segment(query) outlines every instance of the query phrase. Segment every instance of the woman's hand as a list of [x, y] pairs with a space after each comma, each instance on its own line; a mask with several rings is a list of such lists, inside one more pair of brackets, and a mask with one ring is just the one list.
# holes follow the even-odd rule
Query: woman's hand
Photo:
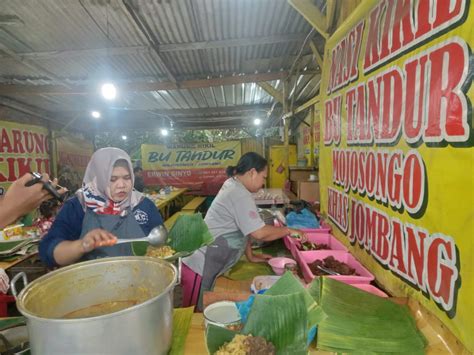
[[111, 233], [103, 229], [94, 229], [88, 232], [82, 239], [82, 247], [84, 253], [90, 252], [96, 248], [104, 246], [110, 246], [114, 245], [117, 241], [117, 237]]
[[268, 262], [266, 261], [274, 257], [268, 254], [253, 254], [249, 257], [248, 255], [247, 259], [248, 258], [250, 262], [259, 263]]
[[303, 231], [295, 229], [288, 228], [289, 233], [291, 237], [297, 238], [301, 243], [305, 243], [307, 241], [307, 237]]

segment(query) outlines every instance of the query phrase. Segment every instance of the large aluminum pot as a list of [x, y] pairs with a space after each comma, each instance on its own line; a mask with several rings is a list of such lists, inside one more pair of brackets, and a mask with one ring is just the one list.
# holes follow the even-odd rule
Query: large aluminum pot
[[[171, 346], [172, 331], [173, 291], [177, 281], [177, 269], [171, 264], [156, 258], [142, 257], [113, 257], [84, 262], [63, 268], [41, 277], [25, 287], [17, 297], [17, 308], [26, 318], [32, 354], [62, 355], [67, 354], [166, 354]], [[78, 310], [93, 306], [125, 301], [137, 301], [136, 305], [112, 313], [86, 318], [64, 319], [64, 316]], [[12, 288], [15, 294], [15, 284], [16, 280], [12, 280]]]

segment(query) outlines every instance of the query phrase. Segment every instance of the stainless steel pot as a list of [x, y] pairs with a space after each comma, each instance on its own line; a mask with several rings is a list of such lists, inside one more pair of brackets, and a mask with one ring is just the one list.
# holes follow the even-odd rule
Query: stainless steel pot
[[[26, 318], [32, 354], [62, 355], [71, 354], [166, 354], [171, 346], [172, 331], [173, 291], [178, 279], [176, 268], [168, 262], [148, 257], [113, 257], [84, 262], [63, 268], [41, 277], [29, 284], [17, 296], [15, 284], [21, 276], [27, 284], [26, 275], [18, 274], [12, 281], [12, 290], [17, 300], [17, 308]], [[137, 305], [112, 313], [88, 318], [64, 319], [65, 315], [78, 310], [105, 303], [120, 301], [138, 301]]]

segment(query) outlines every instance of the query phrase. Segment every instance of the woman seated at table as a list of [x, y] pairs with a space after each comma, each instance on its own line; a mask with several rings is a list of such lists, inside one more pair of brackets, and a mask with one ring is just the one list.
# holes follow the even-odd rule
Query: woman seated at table
[[41, 259], [49, 266], [66, 265], [82, 260], [87, 260], [110, 256], [123, 256], [132, 255], [131, 244], [127, 243], [114, 245], [118, 237], [122, 239], [144, 237], [155, 227], [163, 223], [161, 215], [152, 201], [133, 189], [134, 177], [131, 161], [127, 153], [120, 149], [110, 147], [97, 150], [92, 156], [86, 170], [81, 189], [76, 192], [75, 197], [67, 201], [61, 209], [48, 233], [40, 242], [39, 250]]
[[249, 237], [261, 241], [272, 241], [283, 237], [289, 234], [295, 235], [305, 240], [304, 232], [283, 227], [267, 226], [260, 217], [257, 207], [251, 193], [256, 192], [262, 187], [267, 176], [267, 160], [253, 151], [243, 155], [238, 162], [237, 166], [227, 168], [227, 173], [229, 177], [225, 182], [214, 200], [205, 217], [205, 221], [214, 239], [213, 243], [196, 251], [192, 256], [183, 259], [182, 281], [183, 291], [183, 307], [199, 303], [199, 308], [202, 308], [202, 295], [204, 291], [208, 291], [213, 289], [216, 278], [224, 273], [237, 263], [245, 251]]

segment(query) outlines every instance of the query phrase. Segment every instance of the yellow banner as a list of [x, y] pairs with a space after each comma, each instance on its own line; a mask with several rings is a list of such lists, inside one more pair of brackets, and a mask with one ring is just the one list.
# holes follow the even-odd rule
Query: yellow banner
[[66, 187], [72, 192], [77, 190], [82, 184], [84, 173], [91, 156], [94, 151], [93, 144], [88, 141], [66, 133], [56, 133], [56, 135], [60, 135], [55, 138], [56, 147], [57, 175], [60, 184]]
[[363, 1], [350, 17], [326, 43], [321, 92], [321, 110], [320, 174], [322, 210], [334, 224], [336, 236], [352, 246], [351, 251], [372, 270], [376, 277], [393, 295], [414, 297], [444, 322], [470, 350], [474, 350], [474, 323], [472, 319], [474, 304], [473, 250], [474, 220], [473, 194], [474, 188], [474, 157], [472, 123], [472, 113], [474, 61], [470, 50], [474, 45], [474, 15], [472, 3], [464, 0], [442, 1], [371, 1]]
[[148, 185], [171, 185], [181, 187], [185, 187], [196, 193], [203, 194], [213, 194], [217, 192], [224, 181], [226, 177], [225, 172], [225, 168], [230, 165], [236, 165], [241, 155], [241, 145], [240, 141], [228, 141], [230, 142], [214, 143], [180, 144], [170, 145], [148, 145], [146, 144], [141, 146], [142, 159], [142, 164], [144, 172], [144, 182]]
[[0, 121], [0, 195], [4, 193], [9, 185], [14, 181], [26, 173], [32, 171], [50, 173], [50, 143], [47, 129], [40, 126], [28, 125], [5, 121]]

